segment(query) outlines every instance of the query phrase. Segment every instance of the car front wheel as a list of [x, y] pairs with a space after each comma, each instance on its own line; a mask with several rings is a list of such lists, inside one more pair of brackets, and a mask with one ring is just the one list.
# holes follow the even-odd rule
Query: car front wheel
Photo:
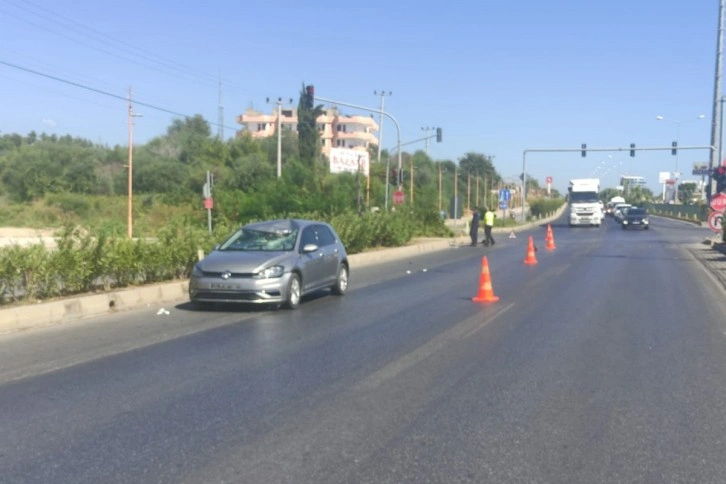
[[339, 268], [335, 284], [331, 288], [331, 292], [335, 295], [342, 296], [347, 292], [348, 284], [348, 277], [349, 275], [347, 266], [343, 264]]
[[290, 279], [288, 283], [287, 294], [285, 302], [283, 305], [286, 309], [295, 309], [299, 307], [301, 299], [301, 285], [299, 276], [294, 273], [290, 275]]

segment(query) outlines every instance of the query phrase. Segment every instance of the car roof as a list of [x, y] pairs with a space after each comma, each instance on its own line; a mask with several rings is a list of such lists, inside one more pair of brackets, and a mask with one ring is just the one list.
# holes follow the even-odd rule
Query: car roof
[[267, 221], [255, 222], [244, 225], [243, 228], [281, 233], [288, 232], [298, 229], [298, 230], [311, 225], [329, 225], [325, 222], [299, 219], [278, 219]]

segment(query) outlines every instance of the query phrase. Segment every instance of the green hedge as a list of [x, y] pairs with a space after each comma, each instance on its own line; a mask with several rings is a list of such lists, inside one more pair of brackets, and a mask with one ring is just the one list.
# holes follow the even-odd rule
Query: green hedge
[[[188, 278], [193, 266], [198, 259], [198, 250], [209, 252], [237, 227], [218, 223], [211, 235], [207, 229], [188, 224], [174, 222], [158, 230], [156, 239], [131, 239], [107, 235], [86, 233], [77, 228], [65, 229], [59, 236], [55, 251], [40, 244], [25, 247], [13, 246], [0, 248], [0, 304], [36, 301], [82, 293]], [[328, 220], [336, 229], [350, 254], [361, 252], [369, 248], [402, 246], [416, 236], [452, 236], [439, 217], [425, 213], [368, 213], [360, 215], [354, 212], [346, 212], [334, 216]], [[287, 214], [289, 218], [325, 219], [318, 214]]]

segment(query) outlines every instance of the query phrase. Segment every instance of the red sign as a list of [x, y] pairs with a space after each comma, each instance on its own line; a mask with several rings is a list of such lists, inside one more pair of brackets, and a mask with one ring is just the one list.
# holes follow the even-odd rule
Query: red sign
[[719, 212], [724, 212], [724, 209], [726, 209], [726, 195], [720, 193], [711, 198], [710, 206], [714, 211]]
[[210, 198], [204, 198], [204, 208], [207, 209], [212, 209], [213, 207], [213, 200], [210, 196]]
[[400, 204], [404, 203], [405, 199], [405, 195], [403, 191], [398, 190], [393, 193], [393, 202], [396, 204]]
[[715, 233], [719, 233], [722, 231], [723, 213], [717, 212], [711, 212], [708, 217], [708, 225], [711, 230]]
[[553, 180], [554, 179], [550, 176], [546, 177], [546, 183], [548, 184], [552, 184]]

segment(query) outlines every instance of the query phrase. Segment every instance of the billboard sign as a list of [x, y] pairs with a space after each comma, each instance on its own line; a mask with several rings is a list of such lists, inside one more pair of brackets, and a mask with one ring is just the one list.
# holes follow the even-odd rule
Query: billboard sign
[[665, 184], [667, 180], [671, 179], [672, 177], [672, 173], [670, 172], [659, 172], [659, 184]]
[[341, 148], [330, 148], [330, 173], [336, 173], [349, 172], [355, 174], [360, 170], [361, 174], [367, 177], [369, 173], [369, 156], [366, 151]]

